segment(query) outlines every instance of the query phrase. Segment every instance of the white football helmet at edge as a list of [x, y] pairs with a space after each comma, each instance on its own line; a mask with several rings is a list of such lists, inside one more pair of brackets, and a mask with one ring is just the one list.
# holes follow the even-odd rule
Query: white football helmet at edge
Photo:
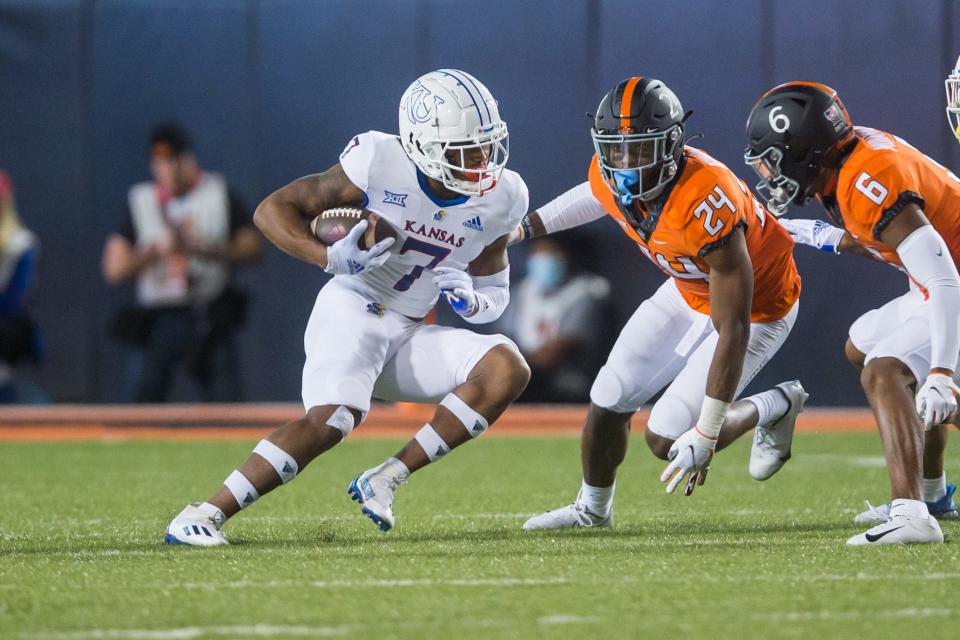
[[960, 143], [960, 58], [958, 58], [955, 68], [949, 75], [945, 81], [947, 103], [946, 112], [951, 130]]
[[509, 156], [507, 124], [500, 118], [496, 101], [486, 87], [470, 74], [455, 69], [441, 69], [423, 75], [411, 84], [401, 98], [399, 112], [399, 129], [401, 142], [407, 155], [426, 176], [441, 181], [447, 189], [466, 195], [482, 195], [494, 188]]

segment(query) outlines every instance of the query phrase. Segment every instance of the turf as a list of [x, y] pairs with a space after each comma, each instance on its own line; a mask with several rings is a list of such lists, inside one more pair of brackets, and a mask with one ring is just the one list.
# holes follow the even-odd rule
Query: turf
[[[870, 434], [798, 435], [794, 458], [778, 476], [765, 483], [752, 482], [745, 469], [750, 445], [743, 441], [719, 456], [708, 481], [692, 498], [665, 495], [657, 479], [661, 466], [635, 437], [619, 480], [615, 529], [528, 533], [519, 530], [527, 515], [570, 502], [580, 482], [576, 439], [488, 438], [472, 443], [413, 477], [397, 496], [397, 529], [382, 535], [349, 500], [344, 489], [353, 475], [395, 451], [398, 441], [350, 441], [312, 464], [301, 477], [239, 515], [225, 530], [233, 546], [208, 550], [162, 546], [164, 525], [188, 500], [204, 499], [245, 455], [252, 443], [129, 442], [125, 443], [0, 444], [0, 638], [141, 638], [160, 639], [277, 637], [438, 638], [833, 638], [957, 638], [960, 610], [954, 596], [960, 586], [958, 524], [944, 524], [949, 544], [927, 547], [847, 549], [843, 541], [861, 529], [851, 521], [865, 497], [882, 502], [887, 489], [879, 442]], [[952, 465], [947, 474], [960, 477], [960, 467]]]

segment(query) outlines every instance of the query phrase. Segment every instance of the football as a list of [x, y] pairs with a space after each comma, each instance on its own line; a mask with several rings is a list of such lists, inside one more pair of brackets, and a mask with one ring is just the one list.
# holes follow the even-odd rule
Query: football
[[330, 246], [346, 236], [352, 228], [362, 220], [369, 220], [368, 229], [361, 238], [359, 244], [360, 248], [366, 250], [384, 239], [397, 237], [397, 233], [389, 223], [374, 212], [367, 209], [348, 207], [339, 207], [324, 211], [310, 222], [310, 228], [316, 238], [326, 246]]

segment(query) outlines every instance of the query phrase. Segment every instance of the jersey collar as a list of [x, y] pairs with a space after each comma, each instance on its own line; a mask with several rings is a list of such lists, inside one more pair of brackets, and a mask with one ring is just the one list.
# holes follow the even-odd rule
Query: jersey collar
[[450, 207], [462, 204], [469, 200], [469, 196], [462, 194], [447, 200], [442, 199], [433, 192], [427, 181], [427, 177], [417, 167], [416, 172], [419, 185], [422, 191], [433, 203], [439, 207]]

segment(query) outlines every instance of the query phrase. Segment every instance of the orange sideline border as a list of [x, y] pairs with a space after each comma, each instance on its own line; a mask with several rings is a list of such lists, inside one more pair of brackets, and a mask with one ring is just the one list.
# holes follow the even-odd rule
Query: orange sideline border
[[[141, 440], [205, 441], [230, 441], [257, 440], [280, 425], [302, 416], [303, 410], [299, 404], [235, 404], [195, 405], [59, 405], [43, 407], [13, 407], [0, 409], [0, 442], [45, 442]], [[516, 405], [508, 410], [486, 435], [495, 437], [578, 436], [583, 422], [586, 407], [554, 405]], [[411, 436], [419, 426], [430, 419], [435, 405], [399, 404], [374, 405], [366, 422], [352, 434], [351, 438], [402, 438]], [[797, 428], [803, 432], [830, 432], [875, 431], [873, 417], [868, 409], [824, 409], [810, 408], [800, 415]], [[635, 433], [640, 433], [649, 411], [643, 410], [634, 418]]]

